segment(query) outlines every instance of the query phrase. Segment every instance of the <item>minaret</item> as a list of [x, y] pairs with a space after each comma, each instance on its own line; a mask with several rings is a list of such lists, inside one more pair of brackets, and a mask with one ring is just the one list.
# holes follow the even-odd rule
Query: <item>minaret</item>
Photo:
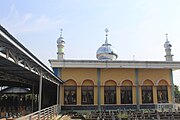
[[64, 48], [65, 42], [63, 36], [62, 38], [62, 33], [63, 29], [61, 29], [60, 37], [57, 39], [57, 50], [58, 48], [57, 55], [57, 59], [60, 60], [64, 59]]
[[173, 61], [172, 55], [173, 56], [171, 53], [171, 48], [172, 46], [168, 40], [168, 34], [166, 34], [166, 41], [164, 45], [165, 50], [166, 54], [165, 57], [167, 62], [169, 62]]

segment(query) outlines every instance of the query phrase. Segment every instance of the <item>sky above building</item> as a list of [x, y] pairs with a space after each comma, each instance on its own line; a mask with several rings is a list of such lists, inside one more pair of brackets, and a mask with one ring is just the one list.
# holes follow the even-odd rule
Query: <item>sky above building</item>
[[[63, 28], [63, 36], [65, 40], [65, 59], [96, 59], [96, 51], [105, 41], [105, 28], [109, 28], [108, 38], [109, 42], [118, 50], [118, 60], [142, 60], [149, 61], [153, 60], [158, 61], [164, 61], [165, 50], [163, 46], [166, 40], [165, 34], [168, 33], [168, 38], [172, 46], [172, 51], [174, 61], [180, 61], [180, 57], [179, 53], [180, 49], [180, 13], [179, 15], [180, 7], [180, 0], [32, 0], [28, 1], [22, 0], [2, 0], [0, 6], [1, 10], [0, 15], [0, 24], [4, 27], [27, 48], [45, 64], [50, 67], [48, 59], [57, 59], [57, 40], [60, 35], [60, 29]], [[180, 86], [180, 71], [178, 70], [174, 72], [174, 82]]]

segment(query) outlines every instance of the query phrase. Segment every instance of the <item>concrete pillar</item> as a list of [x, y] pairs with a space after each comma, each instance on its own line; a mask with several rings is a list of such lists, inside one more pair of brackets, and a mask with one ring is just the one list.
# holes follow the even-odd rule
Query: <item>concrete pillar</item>
[[157, 98], [157, 90], [156, 86], [153, 86], [153, 100], [154, 104], [157, 104], [158, 103]]
[[98, 92], [97, 96], [98, 100], [98, 109], [100, 112], [101, 108], [101, 89], [100, 76], [101, 69], [99, 67], [97, 70], [97, 80]]
[[175, 102], [174, 87], [173, 76], [172, 68], [171, 70], [170, 68], [170, 79], [172, 87], [171, 88], [172, 100], [173, 105]]
[[136, 98], [137, 110], [140, 110], [140, 102], [139, 104], [140, 100], [139, 89], [140, 85], [139, 87], [139, 82], [138, 69], [136, 67], [135, 71], [135, 75], [136, 87]]
[[118, 85], [116, 88], [116, 101], [117, 99], [116, 104], [118, 104], [118, 106], [121, 102], [120, 87]]
[[31, 102], [32, 111], [33, 113], [34, 109], [34, 82], [33, 80], [32, 89], [32, 102], [31, 100], [32, 104]]
[[38, 104], [39, 102], [38, 108], [39, 112], [41, 110], [42, 100], [42, 71], [40, 74], [39, 88], [39, 101]]

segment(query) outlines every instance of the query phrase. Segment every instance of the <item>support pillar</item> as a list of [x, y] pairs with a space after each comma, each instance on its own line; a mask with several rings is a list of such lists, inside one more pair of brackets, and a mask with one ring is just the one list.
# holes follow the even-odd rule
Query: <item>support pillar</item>
[[60, 84], [58, 84], [57, 87], [57, 106], [58, 104], [57, 109], [58, 114], [61, 110], [61, 108], [60, 104], [61, 104], [59, 100], [60, 98]]
[[173, 76], [173, 72], [171, 68], [170, 71], [170, 79], [172, 87], [171, 88], [172, 99], [172, 103], [175, 104], [175, 98], [174, 91], [174, 87]]
[[116, 88], [116, 102], [118, 105], [121, 104], [121, 96], [120, 93], [121, 95], [120, 91], [120, 87], [118, 85]]
[[138, 73], [138, 69], [136, 67], [135, 71], [135, 75], [136, 87], [136, 99], [137, 109], [139, 112], [140, 108], [140, 101], [139, 88], [139, 80]]
[[59, 83], [57, 86], [57, 104], [59, 104]]
[[[61, 90], [60, 92], [61, 88], [59, 87], [61, 87], [60, 83], [57, 87], [57, 100], [58, 108], [58, 112], [62, 111], [61, 110], [61, 98], [62, 100], [61, 95]], [[53, 68], [54, 73], [57, 77], [62, 78], [62, 68]]]
[[154, 95], [153, 100], [154, 104], [158, 104], [157, 95], [157, 87], [155, 86], [153, 86], [153, 97]]
[[39, 89], [39, 102], [37, 103], [39, 103], [38, 107], [38, 111], [42, 110], [41, 109], [42, 101], [42, 73], [41, 71], [40, 76]]
[[100, 76], [101, 69], [99, 67], [97, 70], [97, 80], [98, 92], [97, 96], [98, 100], [98, 111], [102, 110], [101, 109], [101, 89]]
[[31, 100], [32, 103], [31, 105], [32, 109], [32, 113], [34, 110], [34, 82], [33, 80], [32, 92], [32, 102]]

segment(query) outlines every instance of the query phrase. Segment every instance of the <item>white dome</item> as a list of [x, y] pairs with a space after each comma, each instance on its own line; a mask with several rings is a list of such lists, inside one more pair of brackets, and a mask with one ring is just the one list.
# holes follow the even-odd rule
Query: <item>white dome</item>
[[118, 56], [116, 49], [110, 44], [105, 44], [107, 43], [104, 44], [97, 50], [96, 55], [97, 59], [100, 60], [116, 60]]
[[65, 42], [63, 37], [61, 35], [57, 40], [57, 44], [62, 44], [60, 43]]
[[60, 36], [57, 40], [57, 43], [58, 45], [66, 43], [65, 42], [63, 36], [62, 38], [62, 33], [63, 29], [60, 29], [61, 33], [60, 32]]

